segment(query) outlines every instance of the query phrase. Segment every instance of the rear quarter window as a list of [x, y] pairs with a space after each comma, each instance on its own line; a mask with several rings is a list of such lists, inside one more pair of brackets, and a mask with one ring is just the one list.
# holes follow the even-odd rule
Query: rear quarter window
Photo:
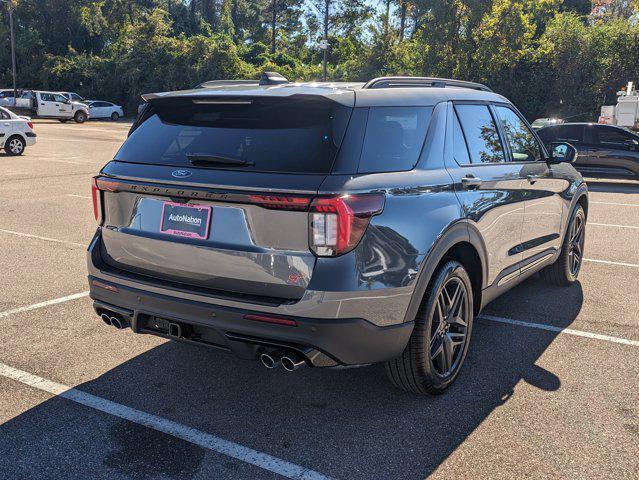
[[433, 111], [433, 107], [370, 107], [366, 127], [358, 171], [360, 173], [375, 173], [399, 171], [407, 171], [413, 169], [418, 162]]

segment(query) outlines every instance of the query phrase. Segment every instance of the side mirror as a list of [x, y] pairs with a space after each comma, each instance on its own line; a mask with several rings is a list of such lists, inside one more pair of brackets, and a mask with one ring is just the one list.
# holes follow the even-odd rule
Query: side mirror
[[555, 142], [550, 144], [550, 163], [556, 164], [563, 163], [573, 163], [577, 160], [578, 155], [577, 151], [575, 147], [568, 143], [562, 142]]
[[639, 151], [639, 140], [630, 139], [625, 142], [626, 147], [631, 151]]

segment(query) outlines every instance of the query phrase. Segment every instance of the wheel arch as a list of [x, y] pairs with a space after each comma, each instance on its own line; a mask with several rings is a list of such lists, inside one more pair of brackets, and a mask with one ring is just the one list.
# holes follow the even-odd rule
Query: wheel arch
[[23, 142], [26, 150], [27, 142], [27, 140], [25, 135], [21, 132], [12, 132], [6, 139], [3, 145], [4, 149], [10, 140], [16, 137], [20, 138]]
[[430, 282], [436, 270], [442, 263], [452, 259], [460, 262], [467, 269], [473, 288], [473, 301], [475, 313], [478, 313], [482, 305], [482, 292], [487, 280], [487, 251], [479, 233], [471, 223], [465, 220], [454, 224], [442, 234], [429, 253], [424, 261], [404, 321], [412, 321], [415, 317]]

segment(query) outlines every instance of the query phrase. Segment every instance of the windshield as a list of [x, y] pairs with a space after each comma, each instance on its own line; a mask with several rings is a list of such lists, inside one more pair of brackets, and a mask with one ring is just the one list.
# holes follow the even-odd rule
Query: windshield
[[[192, 165], [196, 158], [198, 166], [255, 171], [291, 173], [329, 173], [342, 141], [352, 109], [320, 97], [229, 99], [208, 97], [196, 100], [180, 98], [154, 105], [152, 115], [141, 124], [129, 137], [116, 156], [117, 161], [178, 166]], [[219, 158], [230, 159], [226, 163]]]

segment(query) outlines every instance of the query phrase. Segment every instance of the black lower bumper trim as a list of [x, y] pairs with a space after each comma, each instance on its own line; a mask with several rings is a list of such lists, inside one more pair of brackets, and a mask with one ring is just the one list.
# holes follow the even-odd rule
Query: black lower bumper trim
[[172, 338], [168, 324], [173, 323], [180, 325], [183, 332], [181, 340], [230, 351], [243, 358], [255, 358], [259, 349], [265, 346], [278, 347], [301, 351], [315, 350], [321, 354], [308, 359], [314, 366], [353, 365], [383, 362], [396, 357], [402, 353], [412, 332], [415, 323], [411, 322], [385, 327], [379, 327], [363, 319], [315, 319], [294, 317], [298, 326], [277, 325], [244, 319], [244, 315], [264, 312], [226, 307], [161, 295], [116, 284], [108, 284], [115, 288], [108, 289], [92, 284], [94, 279], [104, 284], [103, 280], [89, 276], [90, 294], [97, 312], [109, 310], [128, 315], [133, 332], [151, 334], [167, 338]]

